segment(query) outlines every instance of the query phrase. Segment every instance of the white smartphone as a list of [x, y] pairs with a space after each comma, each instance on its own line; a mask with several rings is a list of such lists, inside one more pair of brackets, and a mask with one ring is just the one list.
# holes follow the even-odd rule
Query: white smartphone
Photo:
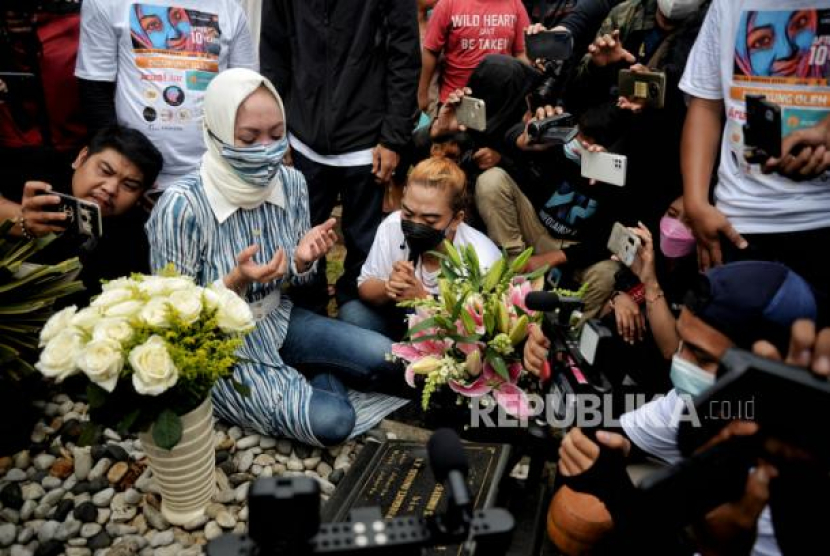
[[459, 124], [464, 126], [468, 129], [479, 131], [486, 131], [486, 106], [484, 101], [480, 99], [464, 96], [456, 110], [456, 117]]
[[619, 155], [605, 152], [589, 152], [583, 149], [581, 157], [581, 174], [583, 177], [619, 186], [624, 186], [626, 182], [627, 166], [627, 157], [623, 155]]
[[614, 224], [608, 244], [608, 249], [624, 264], [630, 268], [636, 258], [639, 249], [641, 245], [641, 241], [639, 237], [620, 223], [618, 222]]

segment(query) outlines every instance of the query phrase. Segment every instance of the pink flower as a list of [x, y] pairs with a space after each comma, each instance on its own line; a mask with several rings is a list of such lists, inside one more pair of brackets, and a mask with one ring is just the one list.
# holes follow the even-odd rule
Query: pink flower
[[[470, 316], [475, 326], [474, 333], [479, 334], [484, 334], [486, 330], [484, 322], [484, 301], [481, 295], [477, 294], [474, 294], [469, 296], [465, 302], [463, 310]], [[462, 329], [466, 335], [467, 332], [464, 330], [462, 322]]]
[[525, 300], [526, 297], [533, 289], [531, 282], [523, 278], [516, 278], [510, 286], [506, 294], [508, 307], [518, 307], [520, 308], [531, 317], [535, 315], [535, 311], [529, 310], [526, 305]]
[[529, 404], [526, 393], [516, 384], [523, 369], [521, 363], [515, 362], [508, 367], [509, 380], [505, 381], [501, 376], [497, 374], [489, 363], [484, 363], [482, 374], [470, 384], [464, 384], [453, 379], [448, 381], [450, 388], [457, 393], [469, 397], [481, 397], [487, 394], [492, 394], [497, 404], [503, 408], [508, 414], [523, 419], [528, 419], [530, 412]]

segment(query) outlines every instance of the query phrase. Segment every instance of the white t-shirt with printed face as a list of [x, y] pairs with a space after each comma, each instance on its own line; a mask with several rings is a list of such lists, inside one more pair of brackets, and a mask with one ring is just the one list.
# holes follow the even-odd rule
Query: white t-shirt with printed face
[[[623, 414], [620, 418], [620, 424], [626, 435], [639, 449], [672, 465], [684, 459], [677, 444], [677, 432], [687, 409], [693, 407], [693, 401], [681, 398], [674, 388], [667, 395], [652, 401], [633, 411]], [[758, 520], [756, 541], [752, 551], [753, 556], [777, 556], [781, 553], [776, 540], [769, 505], [762, 512]], [[681, 499], [678, 504], [685, 503]]]
[[[370, 277], [386, 281], [391, 275], [395, 262], [408, 260], [410, 250], [405, 240], [401, 226], [401, 212], [397, 211], [388, 216], [379, 226], [372, 246], [358, 278], [358, 287]], [[488, 237], [465, 223], [461, 223], [457, 228], [453, 242], [455, 247], [473, 246], [479, 259], [482, 271], [486, 271], [502, 257], [502, 253]], [[439, 294], [438, 283], [439, 270], [431, 272], [425, 271], [419, 262], [415, 269], [415, 273], [429, 293], [435, 295]]]
[[748, 165], [743, 156], [743, 125], [746, 119], [744, 94], [762, 94], [781, 107], [783, 134], [814, 125], [830, 115], [830, 4], [825, 0], [714, 0], [690, 56], [680, 86], [683, 91], [695, 97], [725, 101], [726, 119], [715, 196], [718, 208], [726, 215], [739, 232], [760, 234], [808, 230], [830, 226], [830, 174], [805, 182], [795, 182], [777, 174], [763, 175], [758, 165]]
[[177, 178], [197, 169], [205, 149], [202, 134], [202, 102], [207, 85], [217, 73], [231, 67], [258, 68], [257, 58], [244, 12], [237, 0], [85, 0], [83, 4], [80, 42], [75, 75], [86, 80], [116, 82], [116, 110], [119, 123], [142, 130], [164, 155], [164, 167], [158, 181], [159, 187], [165, 187]]

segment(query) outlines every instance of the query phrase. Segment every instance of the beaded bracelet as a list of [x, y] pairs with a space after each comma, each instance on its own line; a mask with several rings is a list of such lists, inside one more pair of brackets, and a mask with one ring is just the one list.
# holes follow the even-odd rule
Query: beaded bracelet
[[20, 226], [23, 237], [28, 240], [33, 240], [37, 238], [33, 235], [26, 225], [26, 219], [21, 212], [21, 215], [14, 219], [14, 223]]

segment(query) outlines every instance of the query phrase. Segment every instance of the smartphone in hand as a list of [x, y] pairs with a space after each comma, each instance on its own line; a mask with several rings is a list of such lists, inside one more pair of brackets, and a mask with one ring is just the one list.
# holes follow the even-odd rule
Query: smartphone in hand
[[49, 212], [63, 212], [68, 218], [59, 224], [66, 227], [68, 231], [74, 232], [78, 235], [98, 239], [102, 234], [102, 224], [100, 208], [97, 204], [79, 199], [69, 195], [48, 190], [39, 190], [36, 195], [53, 195], [60, 198], [60, 203], [52, 205], [44, 205], [43, 210]]
[[627, 98], [631, 100], [637, 100], [644, 101], [647, 106], [654, 108], [663, 108], [665, 104], [666, 82], [666, 76], [664, 72], [654, 71], [640, 72], [636, 72], [626, 69], [624, 69], [619, 72], [618, 84], [619, 88], [619, 95]]
[[746, 95], [746, 123], [743, 128], [744, 134], [744, 145], [746, 149], [745, 156], [750, 163], [764, 163], [769, 157], [780, 158], [782, 149], [782, 123], [781, 108], [777, 104], [767, 101], [765, 95]]
[[614, 224], [610, 238], [607, 247], [620, 261], [628, 267], [632, 265], [636, 258], [638, 250], [642, 244], [641, 239], [628, 228], [618, 222]]
[[590, 152], [583, 149], [581, 157], [581, 174], [583, 177], [619, 186], [624, 186], [626, 182], [627, 168], [627, 157], [623, 155], [619, 155], [605, 152]]
[[460, 103], [456, 110], [456, 118], [459, 124], [464, 126], [468, 129], [479, 131], [486, 131], [486, 106], [484, 100], [466, 96], [462, 98]]
[[554, 61], [566, 60], [570, 58], [573, 52], [573, 38], [570, 32], [566, 31], [546, 31], [534, 34], [526, 34], [525, 38], [526, 50], [528, 58], [532, 61], [539, 59]]

